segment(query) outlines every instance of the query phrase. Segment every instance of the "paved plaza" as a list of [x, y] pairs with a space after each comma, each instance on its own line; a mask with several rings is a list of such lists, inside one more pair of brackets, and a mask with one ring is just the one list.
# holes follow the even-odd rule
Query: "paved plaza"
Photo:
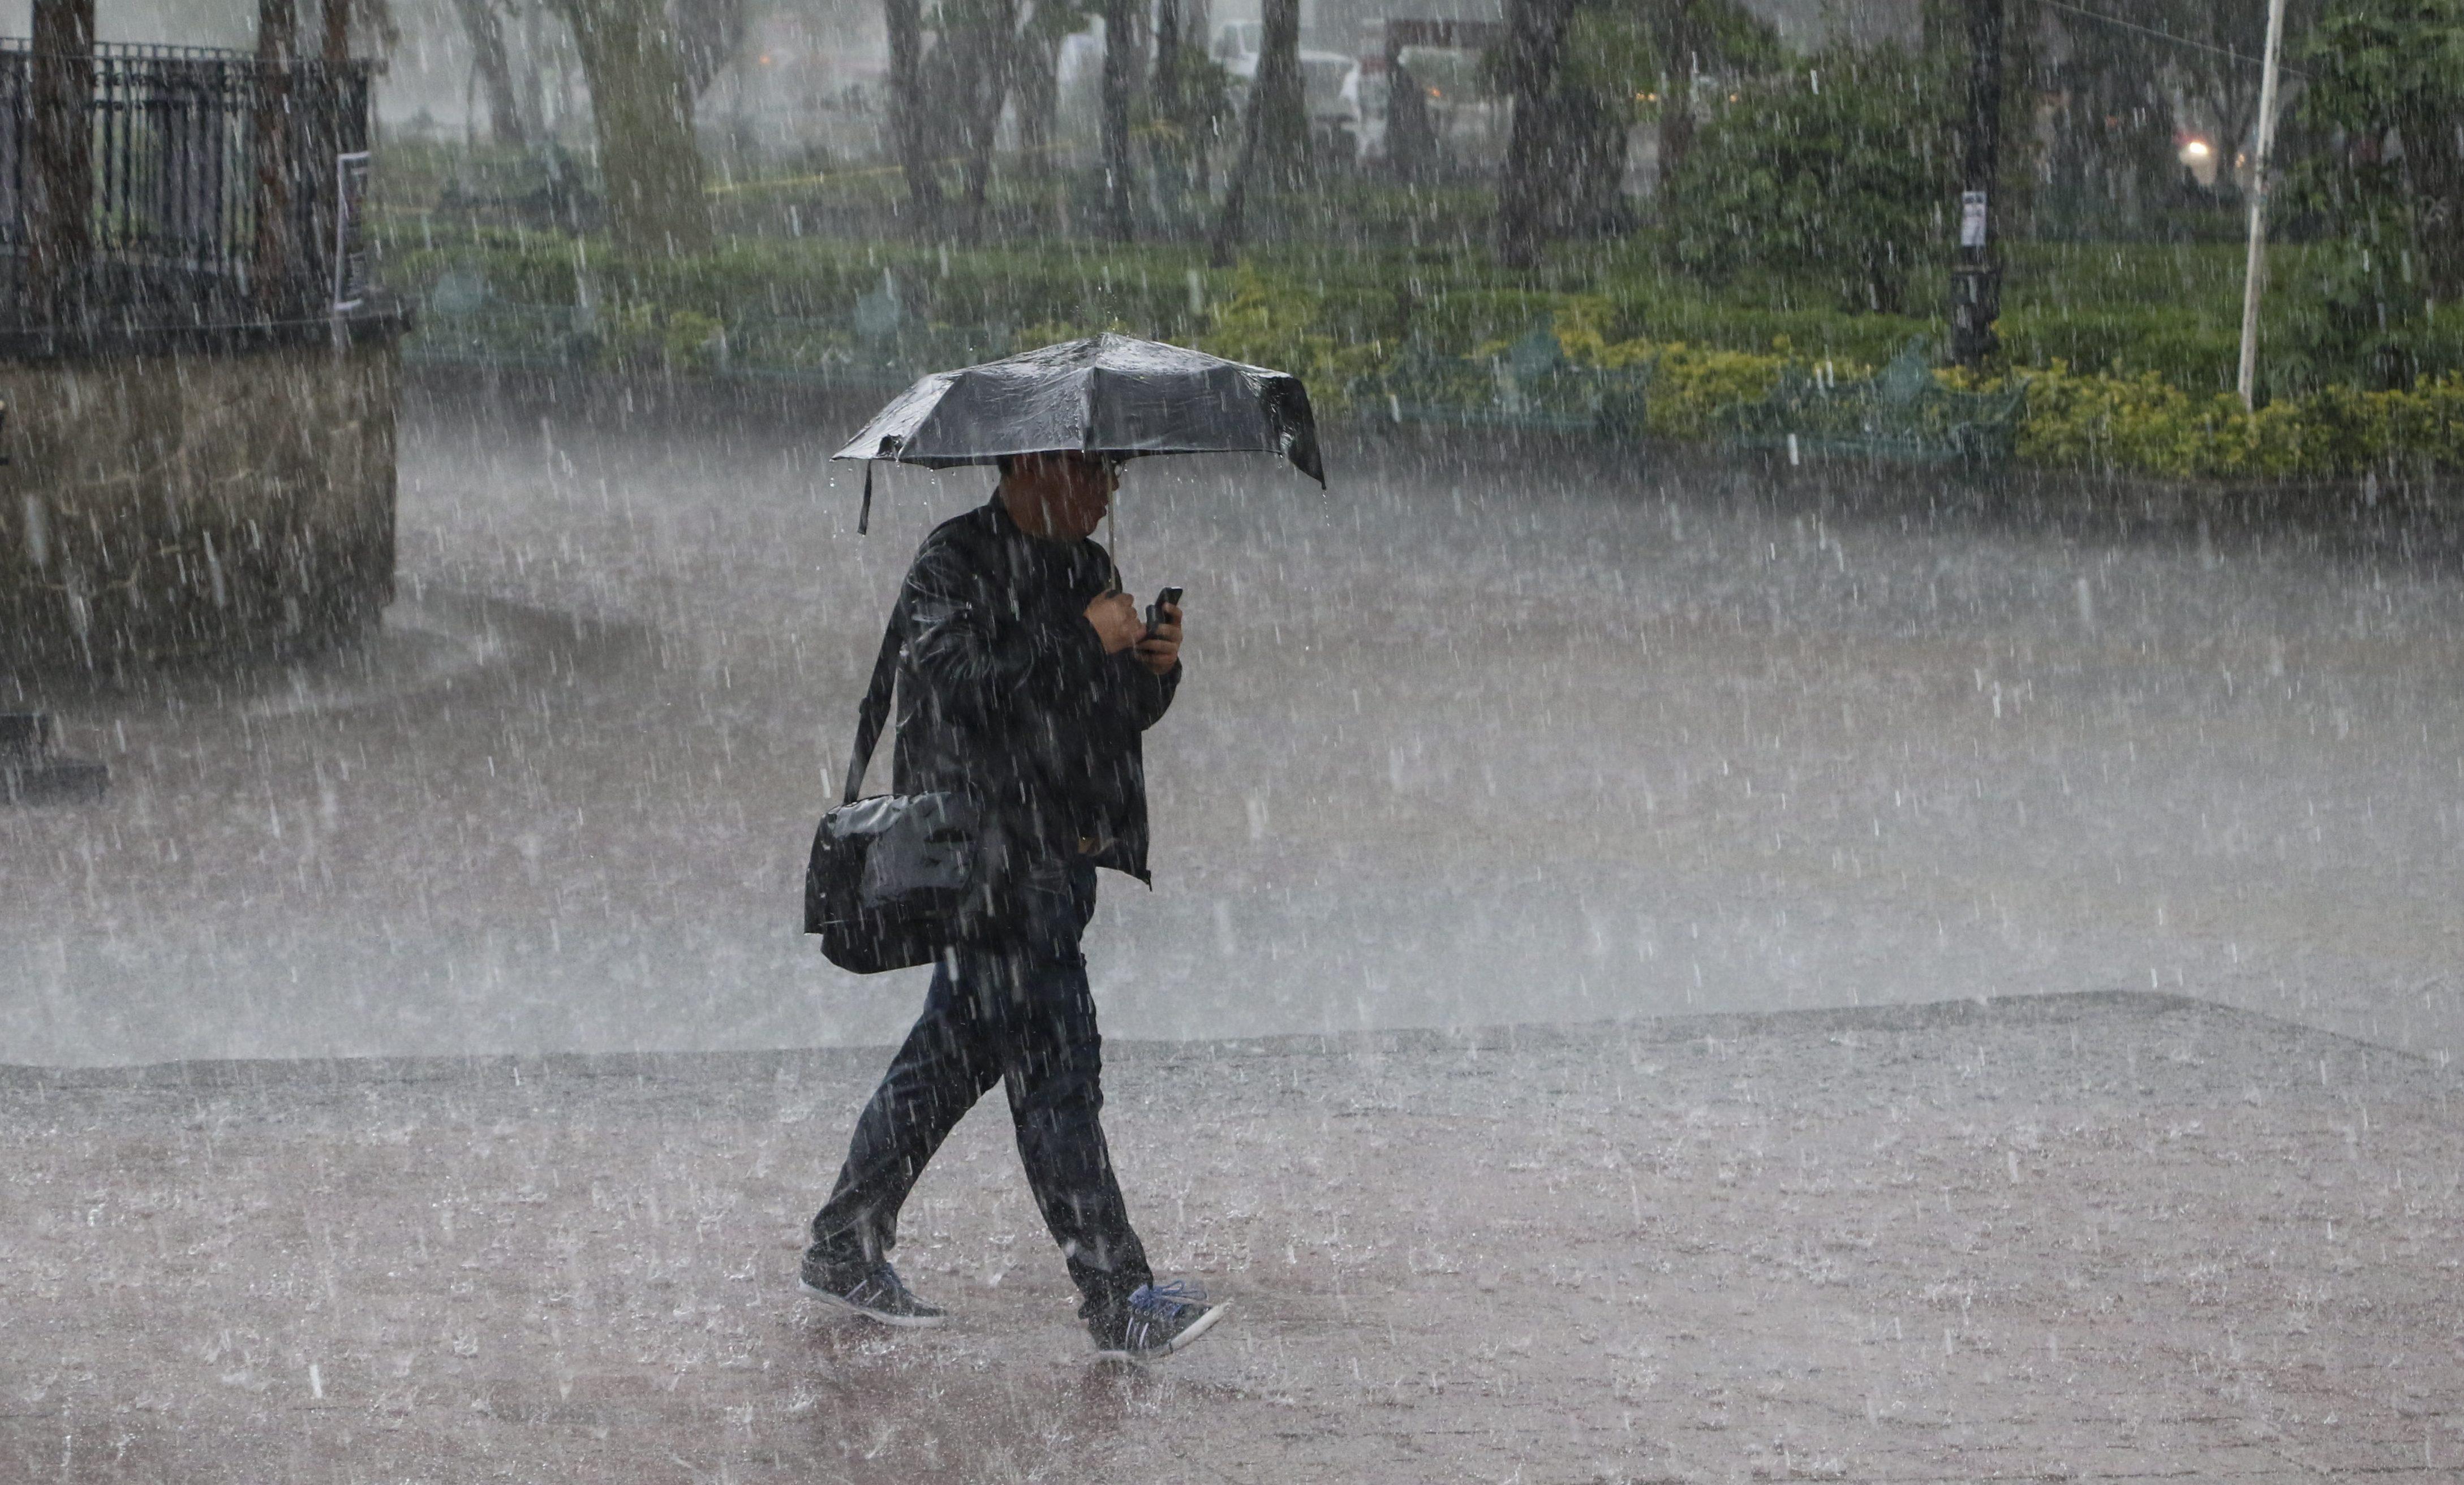
[[1028, 1202], [997, 1097], [961, 1126], [910, 1206], [899, 1259], [912, 1283], [957, 1316], [939, 1332], [891, 1333], [832, 1317], [794, 1289], [800, 1238], [883, 1051], [209, 1063], [0, 1075], [8, 1195], [0, 1204], [0, 1478], [33, 1481], [1238, 1481], [1273, 1482], [2464, 1478], [2464, 1087], [2433, 1061], [2170, 995], [2107, 994], [1520, 1030], [1111, 1046], [1108, 1125], [1157, 1265], [1234, 1299], [1231, 1321], [1186, 1355], [1139, 1370], [1091, 1361], [1060, 1264]]

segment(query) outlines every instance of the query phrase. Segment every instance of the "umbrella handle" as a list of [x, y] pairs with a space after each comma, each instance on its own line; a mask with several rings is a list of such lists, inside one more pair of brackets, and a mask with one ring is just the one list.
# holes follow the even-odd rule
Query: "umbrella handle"
[[1107, 508], [1106, 516], [1108, 556], [1111, 566], [1111, 593], [1126, 592], [1122, 578], [1122, 558], [1123, 549], [1119, 535], [1120, 520], [1118, 513], [1120, 506], [1120, 492], [1116, 487]]
[[873, 495], [874, 461], [867, 460], [865, 464], [865, 475], [858, 529], [859, 535], [867, 535], [869, 530], [869, 520]]

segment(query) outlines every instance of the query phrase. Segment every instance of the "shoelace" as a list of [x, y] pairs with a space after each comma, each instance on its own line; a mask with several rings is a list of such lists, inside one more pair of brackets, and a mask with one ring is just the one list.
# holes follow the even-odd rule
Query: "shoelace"
[[1207, 1299], [1203, 1286], [1190, 1281], [1177, 1279], [1158, 1284], [1152, 1282], [1142, 1286], [1129, 1297], [1128, 1305], [1133, 1311], [1152, 1318], [1169, 1319], [1177, 1309], [1184, 1305], [1201, 1303]]

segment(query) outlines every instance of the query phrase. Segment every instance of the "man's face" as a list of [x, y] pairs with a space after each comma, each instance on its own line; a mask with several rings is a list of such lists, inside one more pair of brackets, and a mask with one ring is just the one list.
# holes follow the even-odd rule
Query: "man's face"
[[1002, 484], [1002, 494], [1014, 519], [1031, 535], [1063, 541], [1077, 541], [1089, 536], [1101, 525], [1119, 482], [1117, 462], [1102, 456], [1075, 451], [1018, 455]]

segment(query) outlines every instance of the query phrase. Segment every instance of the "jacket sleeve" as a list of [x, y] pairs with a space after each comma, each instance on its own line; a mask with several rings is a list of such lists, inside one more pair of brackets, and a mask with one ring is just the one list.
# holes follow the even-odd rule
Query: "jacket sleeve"
[[1157, 677], [1136, 659], [1133, 650], [1111, 658], [1120, 666], [1121, 675], [1116, 700], [1133, 726], [1138, 732], [1152, 728], [1169, 710], [1184, 670], [1177, 661], [1169, 672]]
[[980, 716], [996, 702], [1016, 695], [1087, 695], [1102, 687], [1104, 655], [1095, 628], [1081, 616], [1065, 624], [994, 624], [988, 585], [952, 544], [936, 541], [918, 554], [900, 599], [909, 660], [943, 708]]

